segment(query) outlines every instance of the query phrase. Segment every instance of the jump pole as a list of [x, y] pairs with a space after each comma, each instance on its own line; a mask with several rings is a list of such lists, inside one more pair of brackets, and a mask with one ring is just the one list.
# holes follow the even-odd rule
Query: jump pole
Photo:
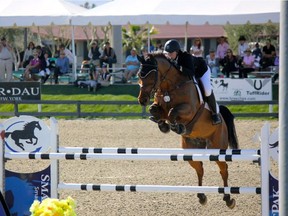
[[166, 160], [175, 161], [228, 161], [254, 161], [260, 159], [260, 155], [221, 155], [199, 154], [188, 155], [180, 154], [135, 154], [137, 155], [131, 154], [112, 154], [104, 153], [106, 154], [84, 153], [32, 153], [26, 152], [16, 153], [13, 152], [9, 153], [5, 153], [5, 158], [10, 159], [24, 159], [47, 160], [159, 160], [161, 161]]
[[90, 153], [101, 154], [105, 153], [118, 154], [200, 154], [227, 155], [248, 155], [246, 154], [253, 155], [260, 155], [260, 149], [256, 150], [257, 149], [194, 149], [172, 148], [128, 148], [108, 147], [110, 148], [80, 147], [59, 147], [58, 151], [61, 153]]

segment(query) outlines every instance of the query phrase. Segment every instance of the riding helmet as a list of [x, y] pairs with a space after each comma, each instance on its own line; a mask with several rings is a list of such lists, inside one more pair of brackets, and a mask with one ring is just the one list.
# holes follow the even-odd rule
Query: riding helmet
[[164, 50], [169, 53], [171, 53], [175, 51], [178, 52], [180, 49], [180, 45], [177, 40], [173, 39], [168, 41], [167, 41], [164, 46]]

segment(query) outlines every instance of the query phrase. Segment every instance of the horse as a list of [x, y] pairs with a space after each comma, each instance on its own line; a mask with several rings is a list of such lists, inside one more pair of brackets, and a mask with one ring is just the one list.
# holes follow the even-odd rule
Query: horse
[[[25, 150], [24, 147], [23, 143], [20, 142], [20, 138], [21, 139], [27, 140], [26, 143], [36, 145], [38, 141], [38, 138], [34, 135], [34, 131], [36, 128], [40, 130], [42, 129], [38, 121], [34, 121], [24, 124], [23, 129], [24, 130], [16, 130], [12, 132], [5, 132], [5, 138], [8, 138], [11, 134], [11, 138], [14, 140], [15, 144], [23, 150]], [[37, 140], [33, 143], [33, 139]]]
[[[182, 148], [198, 148], [221, 149], [227, 149], [229, 147], [233, 149], [238, 149], [238, 140], [234, 123], [234, 116], [226, 106], [220, 106], [220, 111], [222, 123], [213, 125], [211, 118], [211, 112], [202, 97], [200, 88], [195, 79], [191, 79], [180, 71], [168, 60], [164, 54], [160, 53], [151, 53], [144, 57], [137, 56], [140, 63], [140, 68], [138, 72], [140, 90], [139, 92], [138, 101], [140, 105], [145, 106], [150, 105], [150, 98], [154, 96], [154, 100], [149, 109], [154, 121], [158, 123], [158, 126], [161, 132], [167, 133], [171, 130], [181, 135]], [[188, 161], [191, 166], [195, 169], [198, 177], [198, 185], [202, 187], [202, 182], [204, 171], [202, 162], [198, 161]], [[224, 187], [228, 187], [228, 167], [227, 162], [217, 161], [223, 181]], [[230, 194], [224, 194], [223, 199], [228, 207], [232, 209], [236, 206], [236, 201], [230, 198]], [[203, 193], [196, 193], [199, 201], [204, 206], [207, 202], [207, 196]]]

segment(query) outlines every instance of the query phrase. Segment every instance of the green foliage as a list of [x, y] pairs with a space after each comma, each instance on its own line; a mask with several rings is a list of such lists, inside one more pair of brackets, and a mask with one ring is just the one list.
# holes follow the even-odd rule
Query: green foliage
[[149, 35], [154, 35], [158, 33], [158, 32], [154, 27], [154, 26], [149, 25], [149, 29], [147, 25], [142, 26], [134, 25], [129, 25], [128, 28], [123, 27], [122, 30], [122, 37], [123, 49], [125, 52], [131, 50], [132, 48], [136, 48], [139, 51], [144, 44], [142, 44], [146, 42], [142, 42], [148, 39], [148, 31], [150, 29]]

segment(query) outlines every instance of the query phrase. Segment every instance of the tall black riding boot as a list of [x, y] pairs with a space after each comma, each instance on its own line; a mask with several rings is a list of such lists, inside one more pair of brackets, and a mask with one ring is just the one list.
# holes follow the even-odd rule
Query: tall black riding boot
[[207, 102], [210, 109], [212, 113], [212, 119], [213, 125], [218, 124], [220, 124], [222, 121], [220, 116], [218, 112], [217, 114], [217, 106], [215, 98], [213, 91], [210, 96], [206, 97]]

